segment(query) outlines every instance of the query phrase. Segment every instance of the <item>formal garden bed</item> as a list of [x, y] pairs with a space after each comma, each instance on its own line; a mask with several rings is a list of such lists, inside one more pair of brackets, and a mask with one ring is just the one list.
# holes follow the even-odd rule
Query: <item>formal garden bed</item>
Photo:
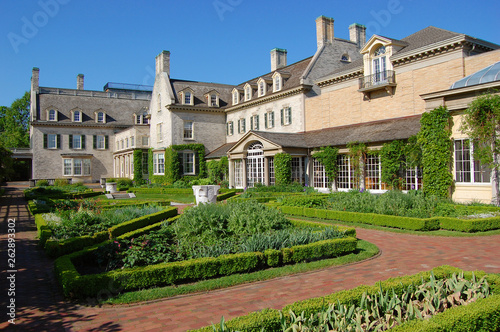
[[225, 323], [223, 318], [219, 324], [195, 330], [199, 332], [212, 331], [338, 331], [377, 331], [390, 329], [396, 331], [496, 331], [500, 325], [500, 276], [479, 271], [465, 272], [451, 266], [442, 266], [432, 270], [414, 275], [388, 279], [371, 286], [364, 285], [325, 296], [301, 301], [285, 306], [282, 310], [266, 309], [233, 319]]
[[342, 229], [320, 226], [315, 227], [302, 223], [295, 225], [277, 211], [255, 202], [247, 202], [217, 205], [204, 205], [186, 210], [180, 217], [154, 224], [145, 229], [136, 230], [75, 253], [58, 258], [55, 263], [56, 275], [62, 286], [65, 296], [80, 298], [91, 297], [109, 289], [109, 284], [123, 292], [139, 289], [190, 282], [238, 273], [244, 273], [274, 267], [339, 256], [354, 252], [357, 246], [354, 229]]

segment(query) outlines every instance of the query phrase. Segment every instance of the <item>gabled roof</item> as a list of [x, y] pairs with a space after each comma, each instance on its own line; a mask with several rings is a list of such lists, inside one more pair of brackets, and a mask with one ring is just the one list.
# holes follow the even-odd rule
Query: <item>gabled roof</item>
[[179, 100], [179, 92], [184, 91], [189, 88], [193, 91], [193, 107], [202, 106], [207, 106], [207, 104], [205, 96], [206, 94], [215, 90], [219, 93], [219, 107], [226, 107], [231, 100], [231, 93], [234, 86], [230, 85], [223, 84], [202, 82], [183, 80], [174, 79], [170, 79], [172, 87], [176, 100], [176, 104], [181, 104], [182, 100]]

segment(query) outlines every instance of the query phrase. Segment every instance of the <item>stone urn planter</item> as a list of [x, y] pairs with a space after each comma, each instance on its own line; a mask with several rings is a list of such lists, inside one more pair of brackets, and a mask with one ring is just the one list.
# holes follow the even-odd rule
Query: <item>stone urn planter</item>
[[114, 193], [118, 192], [117, 187], [117, 183], [115, 182], [106, 182], [105, 186], [105, 190], [110, 193]]
[[220, 188], [220, 185], [195, 185], [197, 186], [192, 186], [193, 192], [195, 196], [196, 200], [196, 205], [200, 205], [198, 204], [203, 203], [216, 204], [218, 192]]

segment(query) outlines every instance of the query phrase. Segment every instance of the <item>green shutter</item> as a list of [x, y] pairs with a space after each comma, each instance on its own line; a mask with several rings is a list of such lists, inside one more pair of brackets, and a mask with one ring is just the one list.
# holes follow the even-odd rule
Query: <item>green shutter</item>
[[274, 111], [270, 113], [271, 121], [271, 128], [273, 128], [275, 124], [274, 123]]
[[97, 147], [97, 136], [95, 135], [93, 135], [93, 149], [96, 149]]
[[226, 123], [226, 134], [228, 137], [229, 133], [229, 123], [230, 122]]
[[292, 118], [291, 107], [288, 107], [288, 124], [291, 124], [292, 122]]
[[48, 145], [48, 141], [47, 134], [43, 134], [43, 148], [46, 149], [47, 149]]
[[230, 134], [233, 135], [234, 133], [234, 124], [233, 126], [234, 122], [232, 120], [230, 123]]
[[256, 127], [255, 125], [256, 130], [259, 130], [259, 115], [256, 115], [256, 119], [255, 117], [256, 123]]
[[56, 139], [57, 149], [60, 149], [61, 147], [61, 135], [59, 134], [57, 134]]
[[73, 149], [73, 135], [69, 135], [69, 149]]
[[105, 137], [105, 149], [109, 149], [109, 138], [107, 134]]
[[283, 127], [284, 123], [284, 109], [281, 109], [281, 124]]
[[244, 134], [246, 131], [246, 119], [242, 119], [242, 130]]
[[265, 126], [263, 127], [267, 129], [268, 127], [268, 113], [265, 113], [264, 116], [264, 120]]
[[254, 118], [252, 115], [250, 119], [251, 120], [250, 123], [251, 130], [255, 129], [254, 128], [254, 120], [253, 122]]
[[241, 133], [241, 120], [238, 120], [238, 133]]
[[85, 135], [81, 135], [81, 148], [84, 149], [86, 148], [85, 143]]

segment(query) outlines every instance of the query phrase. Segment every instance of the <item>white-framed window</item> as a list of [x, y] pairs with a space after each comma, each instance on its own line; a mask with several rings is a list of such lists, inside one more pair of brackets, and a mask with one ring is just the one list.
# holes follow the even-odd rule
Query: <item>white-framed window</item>
[[142, 124], [142, 115], [136, 114], [134, 114], [135, 122], [135, 124]]
[[248, 84], [246, 85], [245, 86], [244, 91], [245, 101], [247, 101], [251, 99], [252, 95], [252, 87]]
[[234, 125], [233, 121], [229, 121], [228, 123], [227, 121], [226, 128], [226, 132], [227, 136], [232, 136], [234, 133]]
[[106, 123], [106, 116], [105, 112], [101, 111], [97, 112], [96, 113], [96, 122], [99, 123]]
[[121, 149], [124, 149], [125, 148], [124, 141], [122, 138], [120, 142], [121, 144]]
[[148, 160], [149, 156], [148, 152], [143, 152], [142, 157], [142, 169], [143, 175], [147, 175], [149, 172], [148, 168], [149, 166]]
[[259, 130], [259, 115], [252, 115], [250, 119], [250, 125], [252, 130]]
[[274, 111], [269, 111], [264, 114], [264, 118], [265, 128], [267, 129], [272, 128], [275, 126], [274, 117]]
[[329, 180], [326, 174], [325, 169], [323, 164], [316, 159], [313, 158], [313, 187], [315, 188], [319, 188], [328, 189], [328, 186]]
[[91, 160], [89, 159], [67, 158], [63, 158], [63, 176], [91, 176]]
[[381, 181], [381, 171], [380, 156], [377, 154], [368, 154], [366, 158], [366, 162], [365, 169], [366, 172], [365, 177], [365, 189], [370, 190], [386, 190], [386, 184]]
[[43, 144], [45, 149], [58, 149], [60, 148], [61, 140], [60, 135], [58, 134], [44, 134], [44, 140]]
[[182, 155], [182, 166], [183, 174], [187, 174], [191, 175], [195, 174], [195, 156], [194, 152], [183, 152]]
[[93, 137], [93, 141], [94, 149], [102, 150], [110, 148], [108, 146], [108, 140], [109, 140], [107, 135], [94, 135]]
[[126, 155], [125, 158], [125, 176], [128, 176], [129, 175], [129, 171], [130, 163], [129, 165], [130, 159], [128, 155]]
[[292, 182], [296, 182], [302, 184], [306, 183], [305, 182], [305, 158], [303, 157], [292, 157], [291, 164], [291, 178]]
[[193, 121], [184, 121], [183, 132], [183, 138], [186, 139], [194, 139], [193, 126]]
[[149, 146], [149, 136], [142, 136], [142, 146]]
[[192, 93], [190, 91], [186, 91], [184, 94], [184, 104], [191, 105], [192, 103]]
[[265, 95], [266, 93], [266, 83], [263, 79], [259, 79], [258, 84], [258, 96], [261, 97]]
[[232, 93], [232, 101], [233, 105], [235, 105], [239, 103], [239, 94], [238, 90], [234, 89]]
[[405, 171], [405, 181], [403, 185], [403, 190], [421, 190], [422, 188], [422, 169], [417, 167], [410, 167], [412, 168], [407, 168]]
[[339, 154], [337, 157], [337, 168], [338, 166], [337, 180], [336, 184], [338, 189], [355, 189], [357, 182], [354, 176], [354, 169], [351, 164], [350, 157], [345, 154]]
[[47, 113], [48, 113], [47, 117], [48, 121], [56, 121], [58, 120], [57, 111], [53, 109], [49, 109]]
[[481, 165], [480, 161], [474, 159], [474, 144], [471, 144], [470, 140], [466, 139], [460, 139], [454, 141], [455, 155], [455, 181], [458, 183], [491, 183], [491, 169], [485, 165]]
[[148, 116], [148, 112], [144, 112], [141, 117], [142, 120], [142, 124], [148, 124], [149, 122]]
[[153, 156], [153, 168], [154, 174], [164, 175], [164, 154], [163, 152], [161, 153], [154, 153]]
[[244, 118], [242, 118], [238, 120], [238, 133], [240, 133], [241, 134], [246, 132], [246, 119]]
[[387, 75], [386, 52], [386, 47], [382, 45], [373, 51], [372, 68], [372, 74], [374, 75], [373, 80], [374, 83], [383, 83], [387, 81]]
[[215, 107], [219, 106], [219, 99], [217, 94], [213, 93], [212, 94], [211, 93], [209, 97], [210, 99], [210, 103], [209, 105], [213, 107]]
[[75, 122], [82, 122], [82, 115], [81, 111], [77, 110], [74, 110], [72, 113], [72, 121]]
[[291, 107], [286, 107], [282, 109], [281, 110], [281, 125], [290, 125], [292, 122], [292, 111]]
[[269, 162], [269, 185], [275, 185], [275, 174], [274, 161], [274, 157], [269, 157], [268, 160], [269, 158], [268, 164]]
[[236, 160], [234, 160], [234, 184], [236, 188], [243, 188], [243, 161], [240, 159]]
[[128, 137], [126, 138], [125, 139], [126, 148], [129, 148], [129, 138]]
[[157, 133], [156, 131], [157, 137], [157, 142], [162, 142], [163, 138], [162, 129], [162, 123], [158, 123], [156, 126]]
[[273, 92], [276, 92], [281, 90], [282, 88], [282, 78], [280, 74], [279, 73], [275, 73], [273, 79]]
[[72, 149], [85, 149], [85, 135], [69, 135], [69, 148]]
[[133, 136], [131, 136], [130, 140], [131, 138], [131, 147], [135, 147], [135, 137]]

